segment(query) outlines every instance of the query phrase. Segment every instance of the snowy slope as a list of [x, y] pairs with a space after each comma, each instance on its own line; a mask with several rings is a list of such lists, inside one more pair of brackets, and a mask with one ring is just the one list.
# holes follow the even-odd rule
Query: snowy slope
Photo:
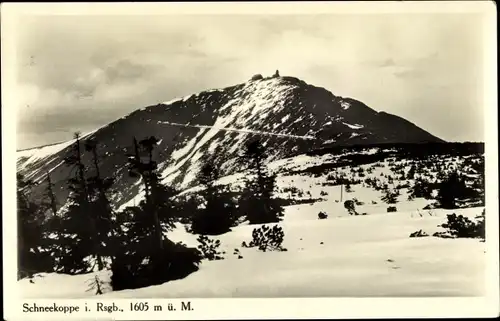
[[[38, 178], [43, 175], [48, 171], [50, 173], [63, 164], [62, 160], [56, 155], [67, 148], [76, 141], [73, 139], [67, 141], [40, 147], [22, 150], [17, 152], [17, 170], [20, 172], [25, 173], [27, 179]], [[93, 134], [100, 129], [97, 129], [81, 135], [81, 139], [86, 139], [92, 137]], [[46, 171], [41, 172], [42, 168]]]
[[[474, 239], [408, 238], [409, 234], [420, 229], [430, 234], [441, 229], [436, 226], [443, 222], [447, 211], [435, 210], [433, 216], [418, 216], [416, 212], [383, 213], [379, 215], [349, 216], [317, 220], [317, 210], [333, 211], [328, 203], [315, 206], [303, 205], [287, 207], [284, 222], [280, 224], [284, 228], [286, 252], [261, 252], [241, 247], [241, 241], [249, 241], [254, 226], [241, 226], [219, 237], [226, 252], [226, 259], [221, 261], [204, 261], [198, 271], [184, 279], [140, 289], [111, 292], [108, 286], [103, 297], [123, 298], [228, 297], [288, 297], [321, 296], [352, 297], [387, 296], [476, 296], [484, 294], [483, 284], [484, 270], [484, 244]], [[87, 292], [86, 281], [92, 278], [92, 274], [69, 276], [54, 274], [44, 274], [34, 279], [34, 285], [26, 279], [19, 282], [25, 297], [64, 298], [76, 298], [93, 296], [93, 292]], [[195, 236], [187, 233], [180, 227], [169, 235], [173, 240], [182, 241], [189, 245], [196, 245]], [[480, 213], [481, 208], [471, 208], [458, 213], [473, 217]], [[238, 259], [232, 252], [237, 247], [241, 252], [244, 259]], [[109, 272], [104, 271], [98, 273], [103, 280], [109, 279]]]

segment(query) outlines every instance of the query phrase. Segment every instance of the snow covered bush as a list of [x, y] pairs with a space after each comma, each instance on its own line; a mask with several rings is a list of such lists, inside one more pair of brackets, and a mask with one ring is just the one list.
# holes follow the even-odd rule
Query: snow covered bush
[[275, 224], [272, 228], [268, 226], [264, 225], [259, 228], [255, 228], [252, 233], [252, 241], [248, 245], [248, 247], [258, 247], [258, 249], [264, 252], [269, 251], [286, 251], [286, 249], [282, 247], [282, 243], [284, 239], [284, 233], [282, 228]]
[[220, 242], [220, 240], [216, 240], [210, 239], [205, 235], [200, 235], [196, 240], [200, 243], [197, 248], [199, 249], [202, 254], [203, 259], [214, 260], [221, 260], [223, 259], [222, 254], [223, 256], [224, 252], [219, 252]]
[[452, 236], [445, 232], [435, 232], [432, 236], [436, 237], [445, 238], [453, 238]]
[[475, 222], [471, 221], [470, 219], [461, 215], [456, 215], [455, 213], [447, 215], [447, 222], [438, 226], [446, 229], [446, 233], [455, 238], [478, 238], [485, 239], [485, 211], [483, 210], [482, 214], [476, 218], [479, 221]]
[[409, 237], [413, 238], [414, 237], [425, 237], [430, 236], [425, 232], [424, 232], [421, 230], [411, 233]]

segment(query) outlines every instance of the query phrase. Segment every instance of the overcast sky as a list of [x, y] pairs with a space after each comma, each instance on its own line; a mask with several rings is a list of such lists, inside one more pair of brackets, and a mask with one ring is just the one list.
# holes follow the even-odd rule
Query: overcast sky
[[338, 15], [291, 16], [157, 16], [25, 16], [18, 32], [17, 57], [18, 96], [20, 100], [17, 112], [17, 137], [18, 149], [69, 139], [74, 131], [86, 132], [106, 124], [138, 108], [208, 89], [222, 87], [244, 82], [257, 72], [269, 76], [278, 68], [281, 74], [298, 77], [311, 84], [324, 87], [337, 95], [358, 99], [378, 111], [385, 111], [403, 117], [443, 139], [453, 141], [483, 141], [483, 52], [481, 16], [472, 14]]

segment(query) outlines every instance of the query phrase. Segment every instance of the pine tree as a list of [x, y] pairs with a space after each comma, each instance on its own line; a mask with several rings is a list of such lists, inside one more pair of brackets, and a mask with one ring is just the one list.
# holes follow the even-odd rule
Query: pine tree
[[[49, 171], [47, 170], [45, 182], [46, 186], [44, 192], [42, 203], [42, 210], [46, 217], [45, 226], [46, 234], [44, 235], [43, 242], [41, 245], [45, 250], [49, 252], [52, 257], [52, 260], [61, 256], [61, 248], [60, 248], [62, 240], [60, 240], [61, 222], [61, 218], [58, 214], [57, 201], [54, 191], [54, 184], [52, 181], [51, 176]], [[52, 262], [53, 269], [55, 262]]]
[[63, 218], [61, 218], [61, 230], [59, 234], [62, 252], [59, 254], [60, 258], [59, 264], [62, 271], [68, 273], [84, 273], [89, 271], [92, 266], [85, 259], [90, 256], [96, 257], [99, 271], [104, 268], [103, 255], [103, 246], [98, 234], [97, 222], [95, 214], [93, 210], [91, 195], [86, 177], [87, 169], [83, 162], [80, 138], [79, 133], [75, 133], [75, 143], [73, 144], [72, 153], [67, 157], [64, 160], [67, 165], [72, 167], [76, 174], [68, 179], [68, 185], [70, 193], [68, 210]]
[[46, 193], [48, 200], [47, 206], [48, 206], [51, 212], [53, 218], [57, 216], [57, 202], [56, 197], [53, 190], [54, 186], [54, 185], [51, 180], [50, 174], [51, 173], [47, 171], [46, 177], [47, 185], [46, 189]]
[[[150, 137], [138, 142], [134, 137], [134, 154], [129, 155], [129, 174], [133, 177], [138, 177], [142, 178], [145, 194], [145, 200], [138, 205], [144, 213], [137, 218], [145, 222], [137, 222], [139, 227], [144, 223], [147, 225], [140, 229], [146, 228], [138, 234], [148, 233], [152, 239], [151, 244], [161, 250], [163, 247], [163, 232], [165, 228], [166, 232], [174, 227], [174, 205], [172, 199], [176, 192], [173, 189], [161, 184], [161, 177], [157, 171], [157, 164], [153, 159], [153, 151], [158, 141], [155, 137]], [[141, 155], [141, 150], [146, 154], [145, 161]], [[149, 233], [149, 224], [152, 228], [152, 233]]]
[[149, 137], [139, 142], [134, 138], [133, 154], [128, 155], [129, 171], [130, 176], [141, 178], [144, 185], [145, 197], [138, 206], [126, 208], [120, 215], [124, 215], [129, 218], [129, 222], [124, 223], [125, 230], [121, 237], [123, 241], [112, 264], [112, 286], [114, 290], [127, 289], [158, 284], [171, 280], [182, 278], [197, 270], [197, 264], [201, 261], [201, 256], [198, 250], [194, 248], [188, 248], [184, 245], [171, 241], [163, 235], [174, 227], [176, 208], [172, 199], [175, 194], [175, 190], [161, 184], [161, 177], [157, 171], [157, 165], [153, 158], [153, 152], [158, 140], [154, 137]]
[[87, 178], [90, 196], [92, 201], [90, 205], [95, 219], [97, 238], [104, 248], [102, 250], [102, 254], [109, 257], [113, 257], [115, 237], [117, 227], [114, 218], [114, 213], [111, 202], [108, 196], [113, 185], [114, 181], [112, 177], [102, 177], [99, 165], [99, 157], [97, 151], [98, 146], [96, 140], [90, 140], [85, 143], [85, 151], [92, 153], [92, 162], [94, 175]]
[[236, 206], [226, 186], [216, 185], [214, 182], [220, 178], [219, 170], [213, 159], [208, 159], [202, 167], [198, 177], [198, 181], [204, 188], [201, 194], [205, 203], [205, 208], [193, 215], [191, 229], [194, 234], [217, 235], [228, 232], [235, 225], [236, 219]]
[[240, 199], [240, 207], [251, 224], [256, 224], [278, 222], [283, 215], [283, 208], [276, 199], [273, 198], [273, 194], [276, 187], [276, 174], [271, 174], [264, 163], [266, 156], [266, 150], [258, 139], [247, 144], [243, 159], [248, 166], [250, 174], [247, 176], [245, 189]]
[[18, 236], [18, 277], [22, 278], [27, 276], [32, 277], [33, 273], [51, 271], [51, 264], [47, 261], [47, 257], [40, 251], [40, 246], [42, 242], [44, 230], [44, 221], [43, 212], [40, 206], [30, 200], [30, 193], [35, 184], [32, 180], [27, 180], [22, 174], [17, 174], [17, 212], [18, 218], [17, 222]]
[[439, 185], [439, 189], [437, 198], [442, 208], [447, 209], [452, 209], [457, 208], [457, 200], [463, 198], [467, 195], [467, 188], [463, 179], [457, 172], [451, 172]]

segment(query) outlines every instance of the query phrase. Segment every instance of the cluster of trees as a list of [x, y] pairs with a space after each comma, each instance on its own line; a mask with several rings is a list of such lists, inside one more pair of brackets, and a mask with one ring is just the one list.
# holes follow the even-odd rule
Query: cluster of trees
[[454, 209], [460, 207], [460, 203], [464, 202], [477, 200], [478, 198], [483, 200], [484, 205], [484, 194], [477, 190], [468, 186], [463, 176], [456, 172], [451, 172], [439, 185], [437, 199], [441, 207], [447, 209]]
[[[113, 258], [113, 243], [119, 228], [110, 200], [110, 190], [113, 184], [113, 179], [101, 175], [99, 164], [99, 158], [96, 141], [87, 141], [83, 145], [77, 132], [75, 139], [68, 156], [64, 158], [64, 163], [71, 168], [72, 175], [67, 179], [69, 194], [65, 215], [58, 215], [58, 206], [50, 173], [47, 173], [45, 181], [46, 187], [42, 200], [38, 203], [32, 200], [31, 194], [32, 188], [37, 184], [18, 173], [17, 197], [18, 201], [18, 236], [19, 278], [33, 275], [33, 273], [54, 271], [73, 274], [86, 272], [93, 269], [96, 264], [98, 269], [104, 269], [108, 260]], [[86, 166], [83, 161], [84, 152], [90, 153], [92, 160], [90, 166]]]
[[[97, 142], [91, 141], [81, 142], [80, 137], [77, 133], [70, 154], [64, 160], [66, 165], [72, 167], [72, 174], [67, 181], [70, 193], [65, 212], [58, 215], [57, 204], [49, 174], [47, 174], [45, 199], [39, 203], [31, 201], [30, 190], [35, 184], [18, 174], [18, 204], [19, 278], [30, 276], [38, 272], [49, 272], [54, 271], [72, 274], [85, 273], [98, 269], [112, 268], [111, 284], [114, 290], [147, 286], [185, 277], [198, 269], [198, 265], [203, 256], [198, 249], [188, 247], [181, 243], [176, 243], [168, 239], [168, 234], [175, 226], [176, 222], [190, 223], [192, 233], [203, 235], [217, 235], [227, 232], [244, 217], [251, 224], [278, 222], [284, 214], [280, 203], [272, 197], [277, 178], [265, 167], [266, 149], [258, 140], [248, 143], [242, 157], [249, 171], [244, 189], [236, 200], [228, 189], [215, 183], [220, 176], [220, 167], [213, 157], [204, 162], [197, 180], [205, 188], [201, 193], [202, 204], [194, 204], [176, 196], [179, 192], [170, 186], [164, 184], [153, 156], [158, 141], [154, 136], [138, 141], [134, 138], [132, 152], [128, 156], [128, 170], [130, 176], [141, 180], [145, 194], [144, 199], [136, 206], [129, 207], [118, 213], [114, 209], [111, 202], [113, 178], [102, 176]], [[90, 154], [91, 162], [82, 161], [84, 152]]]

